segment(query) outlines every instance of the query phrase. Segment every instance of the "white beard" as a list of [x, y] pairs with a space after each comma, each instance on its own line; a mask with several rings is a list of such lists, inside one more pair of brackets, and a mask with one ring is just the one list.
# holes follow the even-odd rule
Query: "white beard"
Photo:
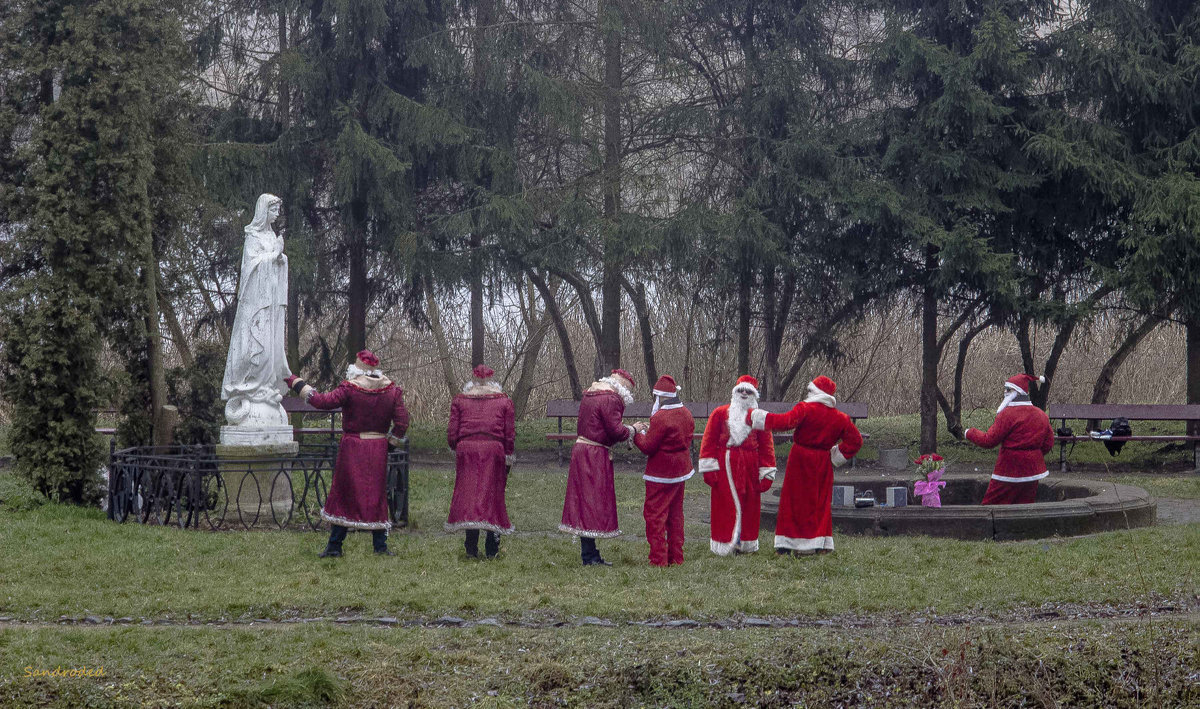
[[735, 394], [731, 400], [728, 410], [727, 426], [730, 435], [727, 447], [736, 447], [741, 445], [750, 435], [752, 428], [746, 421], [749, 410], [757, 406], [757, 400], [752, 398], [745, 400]]
[[378, 377], [383, 375], [379, 369], [365, 370], [361, 368], [355, 363], [352, 363], [348, 365], [345, 376], [347, 381], [359, 376], [374, 376]]
[[634, 398], [631, 392], [612, 376], [601, 378], [599, 381], [612, 387], [615, 392], [620, 396], [626, 405], [634, 403]]

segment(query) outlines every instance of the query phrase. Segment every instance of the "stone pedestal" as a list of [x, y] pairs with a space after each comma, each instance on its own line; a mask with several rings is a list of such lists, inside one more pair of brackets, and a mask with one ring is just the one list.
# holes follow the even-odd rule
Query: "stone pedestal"
[[[225, 516], [228, 524], [241, 524], [245, 526], [282, 524], [293, 512], [294, 496], [291, 459], [299, 452], [299, 443], [289, 440], [283, 443], [248, 445], [234, 445], [223, 443], [216, 446], [216, 453], [230, 503]], [[238, 428], [226, 426], [222, 431], [222, 440], [225, 440], [225, 429]], [[289, 438], [292, 430], [287, 427]]]
[[293, 428], [289, 425], [255, 426], [236, 425], [238, 426], [225, 425], [220, 428], [220, 445], [240, 448], [269, 447], [293, 445]]

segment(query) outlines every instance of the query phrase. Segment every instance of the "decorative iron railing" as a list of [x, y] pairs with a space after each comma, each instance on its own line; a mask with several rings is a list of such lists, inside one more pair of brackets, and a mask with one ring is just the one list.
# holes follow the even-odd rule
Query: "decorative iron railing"
[[[219, 458], [214, 445], [138, 447], [112, 451], [108, 472], [108, 517], [122, 523], [131, 518], [141, 523], [215, 529], [276, 527], [318, 530], [324, 526], [319, 514], [328, 492], [337, 452], [337, 443], [323, 444], [302, 444], [297, 455], [262, 458]], [[389, 450], [386, 487], [389, 512], [394, 526], [408, 527], [409, 451], [406, 439], [403, 447]]]

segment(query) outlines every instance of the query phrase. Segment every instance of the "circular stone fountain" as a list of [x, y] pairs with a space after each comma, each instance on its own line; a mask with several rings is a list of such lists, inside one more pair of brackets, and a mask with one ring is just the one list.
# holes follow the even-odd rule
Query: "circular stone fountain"
[[[904, 507], [832, 507], [833, 525], [835, 533], [883, 536], [902, 535], [923, 535], [971, 540], [1013, 540], [1075, 535], [1154, 525], [1157, 505], [1154, 499], [1142, 488], [1095, 480], [1046, 478], [1038, 485], [1037, 502], [1031, 504], [983, 506], [979, 504], [990, 481], [984, 476], [948, 475], [943, 478], [948, 483], [941, 493], [942, 508], [923, 507], [913, 493], [913, 481], [897, 475], [854, 474], [836, 476], [834, 485], [853, 485], [857, 493], [870, 489], [878, 502], [886, 499], [886, 487], [907, 487], [910, 504]], [[778, 509], [780, 485], [775, 485], [762, 499], [762, 528], [772, 530]]]

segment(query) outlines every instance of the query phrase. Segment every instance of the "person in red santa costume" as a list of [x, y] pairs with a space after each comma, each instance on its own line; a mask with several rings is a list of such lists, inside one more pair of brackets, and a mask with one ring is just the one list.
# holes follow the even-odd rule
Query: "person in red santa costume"
[[850, 417], [836, 408], [836, 383], [822, 375], [809, 382], [807, 397], [786, 413], [772, 414], [762, 409], [755, 409], [750, 416], [754, 429], [762, 431], [794, 430], [792, 448], [787, 461], [777, 517], [774, 545], [777, 553], [800, 555], [831, 552], [834, 548], [832, 533], [832, 499], [833, 467], [843, 465], [858, 452], [862, 445], [862, 437]]
[[730, 404], [715, 408], [708, 418], [701, 444], [699, 466], [705, 482], [711, 487], [710, 514], [710, 548], [713, 553], [724, 556], [734, 553], [752, 553], [758, 551], [760, 526], [761, 496], [773, 483], [777, 469], [772, 435], [751, 429], [746, 416], [758, 405], [758, 380], [746, 374], [738, 379], [733, 389]]
[[514, 405], [493, 379], [495, 371], [481, 363], [472, 370], [473, 378], [452, 401], [447, 434], [448, 445], [456, 453], [456, 478], [446, 528], [448, 532], [466, 530], [465, 547], [468, 558], [478, 558], [479, 530], [486, 531], [485, 551], [487, 559], [495, 558], [499, 550], [500, 535], [514, 531], [506, 511], [505, 488], [514, 453]]
[[1035, 503], [1038, 481], [1049, 474], [1043, 457], [1053, 449], [1054, 433], [1046, 413], [1031, 403], [1029, 396], [1031, 384], [1045, 382], [1045, 378], [1021, 373], [1008, 379], [1004, 386], [1005, 394], [992, 425], [986, 433], [971, 427], [964, 435], [971, 442], [980, 447], [989, 449], [999, 445], [1000, 449], [989, 486], [982, 501], [982, 505]]
[[665, 375], [658, 379], [652, 392], [656, 398], [648, 425], [643, 423], [635, 424], [634, 445], [648, 456], [644, 477], [646, 491], [644, 513], [647, 540], [650, 546], [649, 561], [651, 565], [663, 567], [683, 563], [684, 526], [683, 511], [684, 484], [695, 472], [691, 464], [690, 448], [695, 429], [695, 422], [691, 413], [679, 399], [679, 388], [672, 377]]
[[319, 557], [342, 557], [342, 544], [350, 528], [372, 530], [374, 553], [391, 556], [395, 554], [387, 548], [387, 534], [391, 526], [386, 496], [387, 460], [389, 445], [401, 445], [409, 420], [401, 388], [380, 372], [378, 357], [366, 349], [357, 354], [356, 362], [348, 366], [345, 380], [331, 392], [321, 394], [296, 375], [284, 379], [289, 388], [315, 408], [325, 410], [341, 408], [343, 435], [339, 445], [332, 482], [320, 517], [331, 524], [331, 534], [326, 548]]
[[593, 383], [583, 395], [577, 421], [577, 438], [572, 450], [563, 511], [559, 530], [580, 537], [582, 565], [612, 565], [602, 558], [596, 546], [595, 539], [617, 537], [621, 533], [618, 525], [613, 467], [609, 447], [633, 437], [634, 427], [621, 423], [625, 406], [633, 401], [631, 390], [636, 386], [633, 377], [625, 369], [613, 369], [611, 375]]

